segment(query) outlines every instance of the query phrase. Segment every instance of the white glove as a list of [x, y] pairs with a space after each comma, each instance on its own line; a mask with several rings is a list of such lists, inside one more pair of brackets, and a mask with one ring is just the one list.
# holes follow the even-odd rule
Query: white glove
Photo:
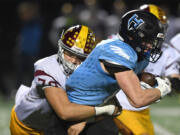
[[148, 89], [152, 88], [150, 85], [142, 81], [139, 83], [141, 84], [141, 88], [144, 89]]
[[156, 88], [160, 90], [161, 94], [161, 97], [163, 97], [169, 93], [171, 92], [171, 84], [168, 78], [164, 78], [156, 77], [156, 78], [158, 85]]
[[114, 113], [115, 109], [115, 105], [104, 105], [106, 106], [96, 107], [95, 108], [96, 116], [104, 114], [111, 115]]

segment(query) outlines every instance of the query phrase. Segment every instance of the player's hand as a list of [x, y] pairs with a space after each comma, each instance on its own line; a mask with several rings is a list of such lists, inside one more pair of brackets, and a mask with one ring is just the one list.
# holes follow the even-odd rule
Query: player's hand
[[106, 106], [95, 107], [96, 116], [102, 115], [103, 114], [111, 116], [115, 116], [119, 115], [122, 110], [122, 108], [118, 106], [112, 105], [104, 105]]
[[79, 135], [83, 130], [85, 128], [86, 122], [82, 122], [80, 123], [79, 123], [72, 125], [69, 127], [67, 133], [68, 131], [68, 135]]
[[158, 86], [156, 88], [160, 90], [161, 96], [162, 97], [163, 97], [171, 92], [172, 88], [171, 90], [171, 84], [168, 78], [165, 77], [165, 78], [156, 77], [157, 82]]

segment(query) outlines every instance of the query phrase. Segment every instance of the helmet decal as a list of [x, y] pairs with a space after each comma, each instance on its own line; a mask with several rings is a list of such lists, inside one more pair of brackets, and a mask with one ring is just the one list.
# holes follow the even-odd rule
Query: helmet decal
[[[135, 50], [138, 55], [139, 58], [137, 59], [139, 60], [147, 58], [150, 62], [155, 62], [157, 57], [156, 56], [160, 54], [161, 54], [161, 46], [164, 39], [164, 37], [165, 33], [164, 28], [156, 16], [149, 12], [142, 10], [131, 10], [123, 15], [121, 19], [120, 25], [119, 34], [123, 39], [123, 41], [127, 43]], [[148, 56], [145, 54], [148, 50], [149, 52]], [[149, 59], [149, 57], [151, 58], [153, 59]]]
[[134, 30], [138, 28], [138, 27], [144, 23], [144, 22], [142, 19], [138, 19], [138, 15], [136, 14], [134, 14], [128, 21], [128, 30], [131, 31], [129, 30]]
[[[87, 36], [88, 31], [88, 27], [82, 26], [81, 31], [80, 31], [78, 36], [76, 40], [77, 43], [76, 44], [77, 47], [85, 49], [84, 48], [84, 44], [86, 44], [87, 37], [88, 35]], [[81, 39], [82, 38], [84, 39]]]
[[116, 46], [111, 45], [110, 47], [112, 51], [113, 49], [114, 53], [118, 54], [118, 55], [123, 57], [128, 60], [130, 60], [130, 56], [126, 54], [128, 53], [125, 52], [120, 48]]

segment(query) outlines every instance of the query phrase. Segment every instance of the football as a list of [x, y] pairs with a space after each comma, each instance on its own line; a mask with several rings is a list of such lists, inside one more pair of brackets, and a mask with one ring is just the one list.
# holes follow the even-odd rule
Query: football
[[139, 77], [140, 81], [142, 81], [148, 84], [152, 87], [155, 86], [156, 82], [155, 75], [152, 74], [147, 72], [144, 72], [140, 74]]

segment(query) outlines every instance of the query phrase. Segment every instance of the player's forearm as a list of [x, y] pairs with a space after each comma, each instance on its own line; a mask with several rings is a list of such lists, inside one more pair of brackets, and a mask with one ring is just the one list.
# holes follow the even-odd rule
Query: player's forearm
[[[63, 116], [64, 116], [63, 119], [66, 120], [73, 121], [80, 120], [84, 120], [84, 119], [86, 120], [90, 118], [90, 119], [95, 116], [101, 116], [103, 114], [111, 116], [115, 116], [119, 114], [121, 110], [122, 109], [118, 109], [120, 108], [116, 106], [111, 104], [109, 105], [91, 107], [91, 106], [82, 105], [70, 103], [64, 107]], [[60, 112], [62, 113], [62, 111]], [[61, 115], [62, 118], [62, 114]]]
[[130, 101], [131, 105], [137, 108], [145, 106], [151, 104], [153, 102], [157, 101], [160, 97], [161, 95], [159, 90], [154, 88], [155, 89], [151, 89], [143, 90], [139, 93], [138, 93], [134, 99], [130, 99]]
[[82, 105], [71, 103], [67, 104], [65, 107], [64, 105], [63, 113], [62, 113], [61, 109], [59, 114], [62, 119], [70, 121], [83, 120], [93, 116], [95, 116], [96, 112], [95, 114], [95, 110], [94, 107]]
[[115, 74], [116, 80], [117, 80], [119, 85], [127, 96], [131, 101], [131, 105], [137, 108], [142, 107], [148, 105], [153, 102], [159, 99], [161, 94], [160, 95], [160, 91], [156, 89], [146, 90], [144, 90], [141, 88], [139, 80], [135, 73], [132, 71], [125, 71], [127, 72], [122, 72]]
[[53, 109], [60, 118], [64, 120], [80, 120], [85, 119], [87, 118], [95, 115], [95, 112], [94, 107], [81, 105], [72, 103], [69, 100], [65, 91], [59, 88], [53, 87], [47, 87], [49, 88], [45, 88], [45, 95], [49, 103]]
[[95, 107], [83, 105], [71, 103], [69, 100], [65, 91], [59, 88], [53, 87], [49, 87], [45, 88], [45, 95], [49, 103], [53, 109], [56, 113], [61, 119], [70, 121], [83, 120], [96, 115], [96, 116], [99, 115], [104, 114], [111, 115], [115, 115], [119, 112], [115, 105], [108, 105], [100, 107]]

